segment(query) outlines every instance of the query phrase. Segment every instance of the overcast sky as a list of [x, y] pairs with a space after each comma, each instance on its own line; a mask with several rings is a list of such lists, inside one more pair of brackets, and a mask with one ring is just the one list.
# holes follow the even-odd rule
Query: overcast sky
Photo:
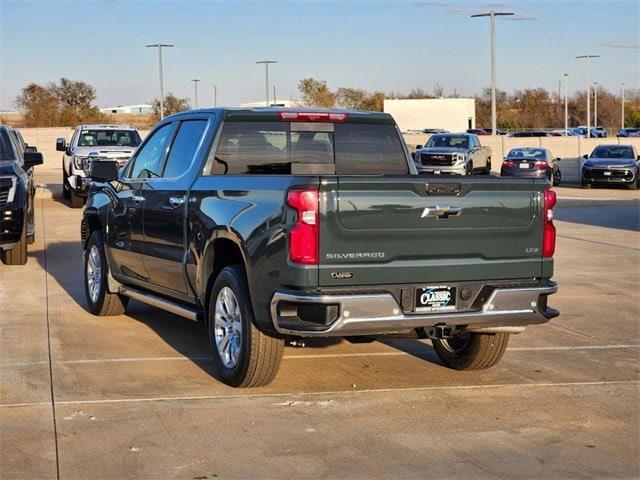
[[213, 105], [213, 85], [217, 83], [219, 106], [264, 99], [264, 67], [254, 62], [266, 58], [280, 61], [271, 68], [271, 78], [280, 98], [298, 97], [297, 81], [308, 76], [327, 81], [331, 88], [346, 86], [374, 90], [404, 92], [418, 86], [430, 92], [436, 82], [443, 84], [446, 94], [474, 95], [490, 84], [489, 20], [468, 16], [491, 9], [516, 12], [517, 16], [497, 20], [497, 54], [498, 88], [510, 90], [541, 86], [555, 91], [564, 72], [570, 73], [570, 90], [585, 89], [585, 65], [574, 56], [589, 53], [604, 56], [593, 61], [592, 79], [618, 93], [622, 81], [630, 88], [640, 88], [640, 1], [514, 1], [508, 2], [386, 1], [187, 1], [115, 0], [59, 1], [0, 0], [0, 109], [11, 109], [19, 89], [31, 82], [43, 84], [64, 77], [86, 81], [97, 88], [99, 106], [146, 103], [158, 95], [157, 53], [143, 45], [159, 42], [176, 44], [164, 55], [165, 91], [191, 98], [193, 94], [192, 78], [200, 78], [199, 106]]

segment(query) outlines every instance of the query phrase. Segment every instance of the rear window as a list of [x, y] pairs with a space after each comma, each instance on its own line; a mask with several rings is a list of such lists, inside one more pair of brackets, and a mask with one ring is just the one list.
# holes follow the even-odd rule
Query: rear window
[[531, 149], [513, 149], [509, 152], [508, 157], [513, 159], [520, 158], [528, 158], [544, 160], [546, 157], [544, 149], [529, 148]]
[[215, 151], [204, 171], [213, 174], [292, 174], [297, 175], [312, 174], [316, 175], [331, 174], [345, 175], [392, 174], [408, 174], [408, 168], [403, 148], [394, 125], [372, 125], [340, 123], [240, 122], [227, 122], [224, 126]]
[[600, 158], [633, 158], [633, 151], [631, 147], [625, 146], [602, 146], [596, 148], [592, 153], [591, 157]]

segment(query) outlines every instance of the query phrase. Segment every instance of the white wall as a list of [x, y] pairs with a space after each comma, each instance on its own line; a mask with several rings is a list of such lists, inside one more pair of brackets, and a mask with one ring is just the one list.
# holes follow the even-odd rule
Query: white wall
[[471, 98], [448, 98], [444, 99], [418, 99], [384, 100], [384, 112], [390, 113], [394, 118], [402, 131], [413, 129], [439, 128], [454, 132], [466, 131], [469, 127], [467, 122], [471, 118], [471, 128], [475, 128], [475, 100]]

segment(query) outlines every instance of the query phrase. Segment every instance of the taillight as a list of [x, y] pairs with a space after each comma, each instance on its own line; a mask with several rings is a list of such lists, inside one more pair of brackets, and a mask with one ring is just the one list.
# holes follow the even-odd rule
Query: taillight
[[512, 161], [503, 161], [502, 166], [507, 168], [511, 168], [514, 167], [514, 162]]
[[289, 233], [289, 257], [292, 262], [309, 265], [310, 264], [318, 264], [319, 239], [318, 220], [319, 204], [318, 191], [315, 189], [306, 189], [302, 190], [292, 190], [288, 192], [287, 199], [287, 204], [297, 212], [296, 224]]
[[540, 168], [549, 168], [549, 164], [545, 161], [536, 161], [534, 165], [535, 167]]
[[544, 189], [544, 230], [543, 239], [542, 258], [548, 258], [553, 257], [555, 251], [556, 235], [556, 230], [553, 221], [553, 210], [557, 200], [555, 191], [548, 189]]
[[286, 121], [309, 122], [344, 122], [349, 118], [349, 114], [345, 112], [311, 112], [303, 111], [299, 112], [293, 111], [282, 111], [278, 112], [281, 119]]

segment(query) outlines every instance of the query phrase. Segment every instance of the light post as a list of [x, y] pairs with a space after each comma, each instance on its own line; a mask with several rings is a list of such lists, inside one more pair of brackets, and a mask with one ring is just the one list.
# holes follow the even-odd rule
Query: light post
[[590, 106], [591, 102], [590, 95], [590, 58], [600, 58], [600, 55], [583, 55], [575, 57], [577, 59], [586, 59], [587, 93], [586, 91], [587, 107], [587, 138], [591, 138], [590, 131], [591, 133], [590, 120]]
[[164, 99], [163, 76], [162, 51], [162, 47], [171, 48], [175, 45], [158, 43], [156, 44], [145, 45], [146, 48], [155, 47], [158, 49], [159, 71], [160, 95], [160, 119], [162, 120], [164, 117]]
[[497, 125], [496, 89], [496, 73], [495, 50], [495, 16], [509, 16], [515, 14], [512, 12], [496, 12], [492, 10], [490, 12], [486, 13], [471, 15], [471, 17], [490, 17], [490, 35], [491, 57], [491, 78], [492, 84], [491, 89], [492, 111], [492, 135], [496, 135]]
[[260, 61], [257, 61], [256, 64], [264, 64], [265, 66], [265, 75], [266, 105], [268, 108], [269, 104], [269, 64], [274, 64], [278, 63], [277, 61], [269, 60], [264, 60]]
[[625, 85], [623, 81], [621, 88], [621, 128], [624, 129], [625, 123]]
[[190, 81], [194, 82], [194, 87], [195, 95], [194, 99], [195, 109], [199, 108], [198, 107], [198, 82], [201, 80], [197, 79], [193, 79]]
[[594, 128], [598, 128], [597, 115], [598, 109], [597, 111], [598, 105], [597, 101], [598, 89], [598, 83], [594, 81]]
[[565, 136], [568, 136], [568, 79], [569, 75], [568, 73], [564, 73], [564, 80], [565, 78], [564, 87], [564, 114], [565, 132]]
[[218, 84], [214, 85], [214, 107], [217, 107], [217, 85]]

